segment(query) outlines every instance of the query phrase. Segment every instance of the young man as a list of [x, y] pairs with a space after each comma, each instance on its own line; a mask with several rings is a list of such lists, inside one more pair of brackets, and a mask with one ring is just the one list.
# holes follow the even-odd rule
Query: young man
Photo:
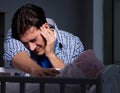
[[47, 21], [43, 9], [39, 7], [32, 4], [26, 4], [19, 8], [14, 15], [12, 20], [11, 31], [10, 30], [6, 39], [5, 38], [4, 46], [5, 54], [4, 52], [4, 57], [3, 57], [5, 61], [10, 62], [10, 64], [14, 67], [23, 71], [24, 72], [29, 73], [36, 76], [54, 76], [59, 72], [54, 69], [51, 68], [64, 68], [65, 65], [72, 62], [78, 55], [82, 53], [84, 49], [83, 46], [83, 45], [79, 38], [69, 33], [64, 31], [58, 30], [56, 25], [55, 25], [54, 21]]

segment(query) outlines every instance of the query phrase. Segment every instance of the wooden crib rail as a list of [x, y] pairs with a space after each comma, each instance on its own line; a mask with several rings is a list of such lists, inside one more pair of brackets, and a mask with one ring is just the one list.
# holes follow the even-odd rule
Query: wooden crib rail
[[25, 93], [25, 84], [28, 83], [38, 83], [39, 85], [40, 93], [45, 93], [45, 84], [59, 84], [60, 88], [60, 92], [58, 93], [65, 93], [65, 88], [66, 84], [75, 84], [80, 85], [81, 89], [80, 88], [80, 93], [86, 93], [86, 85], [93, 85], [93, 83], [96, 87], [96, 93], [120, 93], [120, 88], [119, 90], [120, 82], [120, 66], [118, 65], [109, 65], [107, 66], [106, 66], [104, 70], [97, 76], [98, 77], [94, 79], [86, 78], [60, 78], [56, 77], [58, 78], [50, 77], [28, 77], [12, 76], [0, 76], [1, 88], [1, 93], [6, 93], [6, 83], [10, 83], [14, 82], [19, 83], [20, 87], [19, 85], [20, 89], [19, 90], [18, 89], [19, 93]]

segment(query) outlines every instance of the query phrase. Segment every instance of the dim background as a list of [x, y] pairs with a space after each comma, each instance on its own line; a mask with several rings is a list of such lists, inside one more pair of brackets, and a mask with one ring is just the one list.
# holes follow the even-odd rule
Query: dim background
[[117, 63], [115, 62], [120, 63], [120, 48], [119, 50], [120, 44], [120, 28], [119, 24], [120, 22], [120, 18], [117, 16], [120, 16], [120, 0], [10, 0], [12, 1], [4, 0], [0, 0], [0, 46], [1, 44], [0, 51], [0, 62], [1, 60], [0, 66], [8, 65], [3, 61], [2, 56], [4, 51], [3, 46], [3, 44], [4, 38], [8, 30], [10, 29], [12, 17], [15, 12], [18, 8], [24, 4], [28, 3], [32, 3], [43, 8], [46, 14], [46, 17], [52, 18], [56, 23], [59, 29], [65, 30], [66, 31], [72, 33], [80, 38], [83, 43], [85, 50], [89, 49], [93, 49], [96, 55], [100, 61], [105, 63], [106, 64]]

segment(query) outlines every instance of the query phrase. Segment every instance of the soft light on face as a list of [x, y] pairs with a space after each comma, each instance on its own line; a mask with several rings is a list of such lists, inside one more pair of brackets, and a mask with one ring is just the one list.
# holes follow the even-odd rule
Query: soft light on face
[[45, 51], [45, 44], [46, 46], [45, 40], [41, 34], [40, 31], [40, 29], [37, 29], [37, 28], [33, 26], [34, 27], [32, 27], [24, 33], [25, 34], [21, 36], [20, 39], [23, 43], [29, 50], [34, 52], [38, 55], [43, 55]]

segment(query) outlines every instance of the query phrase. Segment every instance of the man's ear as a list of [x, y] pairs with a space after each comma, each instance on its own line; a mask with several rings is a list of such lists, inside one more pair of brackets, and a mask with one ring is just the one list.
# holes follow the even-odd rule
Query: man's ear
[[46, 28], [50, 29], [50, 27], [48, 23], [44, 23], [43, 26]]

